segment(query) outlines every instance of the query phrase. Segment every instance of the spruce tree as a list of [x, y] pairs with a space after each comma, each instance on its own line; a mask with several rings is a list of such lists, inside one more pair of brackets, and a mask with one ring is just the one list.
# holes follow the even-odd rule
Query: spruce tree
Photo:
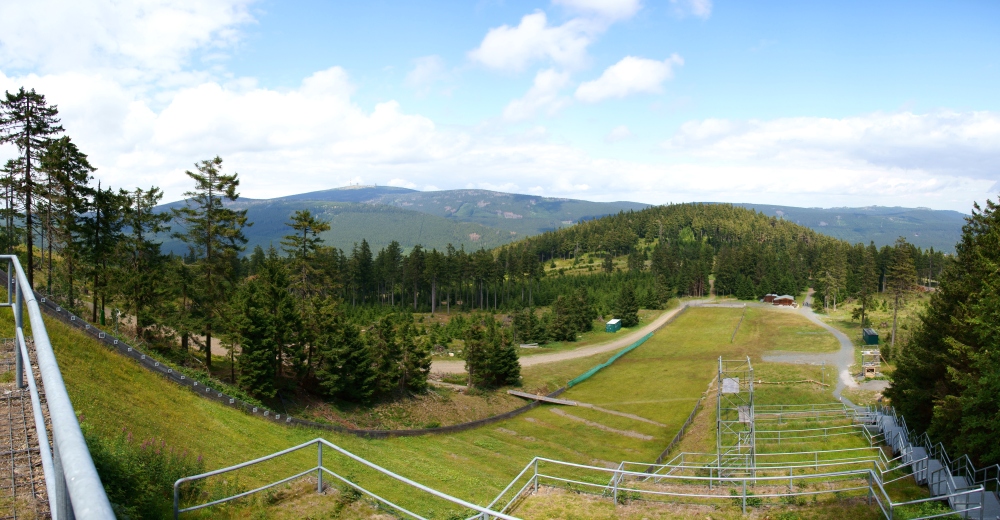
[[376, 390], [377, 375], [374, 369], [371, 352], [362, 339], [356, 326], [345, 319], [338, 305], [328, 300], [325, 305], [318, 309], [319, 320], [322, 324], [321, 334], [317, 341], [319, 349], [316, 375], [321, 387], [328, 396], [365, 404], [370, 403]]
[[886, 395], [906, 418], [908, 426], [919, 432], [926, 431], [934, 442], [942, 442], [951, 454], [967, 453], [979, 467], [1000, 462], [1000, 446], [996, 441], [1000, 423], [1000, 359], [1000, 273], [1000, 205], [988, 200], [983, 209], [977, 204], [963, 229], [962, 238], [956, 246], [955, 260], [940, 274], [938, 290], [932, 293], [930, 302], [908, 344], [897, 356], [896, 369]]
[[910, 250], [910, 246], [903, 237], [899, 237], [896, 242], [892, 254], [891, 261], [887, 268], [887, 288], [892, 297], [893, 320], [891, 336], [890, 355], [895, 355], [898, 310], [901, 305], [905, 303], [906, 296], [913, 291], [916, 285], [916, 272]]
[[294, 298], [288, 290], [290, 278], [283, 261], [272, 246], [258, 276], [246, 280], [238, 289], [229, 308], [227, 328], [232, 341], [241, 346], [239, 359], [242, 383], [248, 390], [270, 397], [274, 395], [277, 380], [282, 376], [285, 367], [291, 367], [300, 376], [301, 356], [295, 340], [295, 333], [299, 327], [299, 319]]
[[92, 200], [89, 205], [90, 212], [82, 219], [83, 255], [88, 276], [91, 282], [92, 310], [91, 321], [104, 325], [106, 317], [105, 308], [108, 296], [113, 296], [110, 284], [113, 269], [117, 261], [116, 250], [123, 238], [122, 231], [124, 224], [124, 208], [127, 197], [108, 188], [102, 190], [100, 181], [96, 190], [92, 192]]
[[430, 347], [426, 339], [418, 336], [413, 321], [409, 319], [399, 327], [397, 334], [400, 347], [400, 368], [399, 389], [400, 393], [410, 392], [419, 394], [427, 390], [427, 377], [430, 371], [431, 363]]
[[39, 166], [40, 158], [53, 136], [64, 131], [59, 123], [57, 106], [48, 106], [44, 96], [36, 93], [34, 89], [27, 91], [22, 86], [15, 95], [5, 90], [5, 99], [0, 100], [0, 144], [11, 142], [17, 147], [21, 160], [20, 194], [23, 201], [25, 234], [27, 251], [26, 275], [29, 283], [34, 288], [34, 219], [36, 184], [33, 171]]
[[521, 384], [521, 366], [519, 361], [518, 348], [502, 328], [497, 325], [496, 321], [491, 319], [486, 331], [486, 342], [490, 347], [488, 369], [492, 386], [515, 386]]
[[159, 323], [170, 295], [169, 290], [162, 280], [166, 270], [166, 256], [160, 252], [161, 243], [155, 240], [157, 236], [170, 230], [167, 224], [172, 216], [168, 212], [153, 212], [163, 195], [158, 187], [151, 187], [147, 190], [137, 188], [127, 195], [127, 202], [124, 208], [124, 224], [130, 231], [119, 243], [119, 252], [124, 254], [116, 286], [117, 293], [126, 313], [135, 318], [137, 337], [148, 341], [150, 328]]
[[49, 295], [53, 293], [52, 285], [56, 276], [52, 271], [51, 250], [54, 241], [58, 243], [58, 252], [62, 259], [62, 271], [58, 285], [66, 298], [68, 307], [74, 308], [76, 304], [75, 282], [82, 259], [84, 228], [84, 217], [89, 209], [89, 199], [93, 194], [93, 190], [88, 186], [95, 168], [91, 166], [86, 155], [82, 153], [68, 137], [63, 137], [49, 143], [41, 159], [41, 167], [51, 179], [46, 194], [52, 213], [49, 223], [52, 231], [49, 240], [49, 270], [47, 278]]
[[224, 205], [225, 201], [235, 202], [238, 198], [237, 189], [239, 185], [238, 174], [227, 175], [222, 173], [222, 160], [219, 156], [196, 164], [197, 172], [185, 172], [195, 183], [195, 189], [184, 194], [187, 199], [184, 206], [173, 210], [175, 221], [183, 230], [172, 235], [188, 245], [190, 254], [196, 261], [195, 275], [197, 292], [194, 300], [199, 324], [198, 331], [205, 336], [204, 351], [207, 371], [211, 372], [211, 339], [217, 330], [222, 310], [232, 290], [229, 276], [233, 268], [233, 261], [243, 249], [247, 240], [243, 234], [242, 228], [247, 225], [246, 210], [235, 210]]
[[636, 297], [634, 284], [631, 282], [626, 282], [622, 287], [616, 303], [616, 317], [620, 319], [623, 327], [633, 327], [639, 324], [638, 312], [639, 308], [638, 301]]

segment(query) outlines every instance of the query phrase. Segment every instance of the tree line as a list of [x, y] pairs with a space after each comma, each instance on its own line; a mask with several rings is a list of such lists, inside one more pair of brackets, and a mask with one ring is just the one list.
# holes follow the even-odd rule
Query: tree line
[[942, 442], [951, 454], [967, 453], [979, 467], [1000, 462], [1000, 444], [996, 441], [1000, 426], [1000, 335], [1000, 207], [988, 199], [984, 207], [976, 206], [963, 229], [954, 260], [946, 264], [939, 276], [940, 283], [910, 340], [898, 356], [896, 370], [886, 395], [905, 416], [909, 426], [917, 431], [926, 431], [934, 442]]

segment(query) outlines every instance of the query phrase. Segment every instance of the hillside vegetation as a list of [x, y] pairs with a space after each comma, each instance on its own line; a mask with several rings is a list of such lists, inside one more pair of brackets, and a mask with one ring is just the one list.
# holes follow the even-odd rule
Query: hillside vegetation
[[[239, 199], [229, 205], [234, 208], [247, 210], [249, 219], [258, 224], [247, 230], [248, 247], [277, 245], [285, 233], [282, 225], [297, 211], [306, 210], [332, 223], [331, 229], [320, 235], [328, 245], [347, 250], [364, 239], [377, 251], [395, 240], [407, 251], [419, 244], [428, 249], [445, 249], [448, 244], [469, 250], [484, 248], [489, 249], [549, 230], [570, 226], [580, 221], [597, 218], [624, 210], [639, 210], [649, 205], [629, 202], [598, 202], [505, 193], [486, 190], [451, 190], [423, 192], [401, 188], [360, 186], [326, 190], [270, 199]], [[182, 255], [187, 248], [181, 243], [164, 234], [164, 250]], [[159, 213], [182, 206], [184, 202], [173, 202], [155, 208]]]
[[911, 208], [875, 206], [850, 208], [805, 208], [748, 203], [734, 204], [758, 211], [769, 216], [774, 216], [809, 228], [820, 233], [852, 243], [873, 243], [878, 247], [892, 245], [898, 237], [902, 236], [915, 246], [953, 254], [967, 215], [956, 211], [934, 210], [927, 208]]
[[[46, 322], [74, 406], [90, 429], [107, 442], [125, 429], [138, 447], [148, 440], [202, 458], [205, 469], [214, 469], [265, 454], [320, 436], [372, 461], [432, 487], [481, 504], [488, 502], [535, 455], [588, 464], [626, 460], [653, 460], [671, 438], [712, 376], [716, 357], [750, 355], [757, 359], [772, 336], [807, 344], [818, 338], [772, 327], [766, 315], [781, 311], [761, 310], [748, 317], [735, 345], [728, 342], [740, 314], [734, 309], [693, 309], [631, 354], [566, 394], [568, 398], [592, 402], [608, 409], [633, 414], [667, 425], [661, 429], [648, 423], [588, 410], [570, 410], [565, 413], [611, 428], [607, 431], [554, 412], [547, 405], [500, 424], [456, 434], [382, 440], [366, 440], [330, 432], [280, 426], [220, 405], [173, 384], [53, 319]], [[372, 472], [328, 454], [325, 459], [327, 466], [374, 488], [383, 495], [432, 518], [448, 518], [457, 511], [438, 500], [373, 477]], [[243, 471], [236, 475], [208, 482], [201, 501], [293, 473], [315, 463], [314, 451]], [[547, 367], [563, 385], [581, 369], [605, 361], [611, 354], [601, 355]], [[237, 508], [215, 508], [193, 517], [245, 517], [261, 507], [282, 507], [257, 501], [250, 511]], [[816, 371], [811, 368], [775, 367], [778, 371], [760, 370], [765, 379], [801, 378], [797, 371]], [[669, 377], [647, 378], [643, 385], [631, 385], [637, 371]], [[313, 507], [333, 507], [337, 500], [319, 496]], [[169, 509], [169, 490], [161, 490], [163, 512]], [[9, 315], [0, 319], [0, 326], [10, 329]], [[674, 381], [678, 384], [665, 387], [663, 381]], [[621, 432], [635, 432], [640, 436], [627, 436]]]

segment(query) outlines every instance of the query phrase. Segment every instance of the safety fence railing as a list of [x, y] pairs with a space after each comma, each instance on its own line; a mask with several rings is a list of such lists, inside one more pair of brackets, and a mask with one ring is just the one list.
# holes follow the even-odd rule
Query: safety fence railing
[[[950, 500], [955, 510], [944, 514], [972, 514], [982, 509], [982, 486], [959, 490], [946, 496], [897, 502], [886, 489], [880, 473], [870, 468], [802, 474], [740, 476], [665, 475], [652, 482], [644, 471], [592, 466], [535, 457], [489, 506], [503, 513], [509, 513], [541, 487], [552, 487], [607, 497], [616, 505], [638, 500], [707, 505], [734, 504], [746, 513], [748, 508], [760, 506], [771, 500], [771, 505], [785, 503], [793, 497], [825, 496], [838, 500], [848, 497], [865, 497], [870, 505], [877, 506], [887, 519], [893, 519], [899, 509], [930, 501]], [[936, 514], [919, 518], [944, 516]], [[481, 514], [473, 518], [488, 518]]]
[[[348, 475], [342, 475], [326, 467], [330, 461], [328, 456], [324, 463], [324, 449], [330, 450], [332, 455], [341, 457], [371, 471], [376, 475], [402, 486], [406, 489], [422, 492], [459, 507], [476, 512], [478, 517], [491, 519], [518, 520], [513, 516], [471, 503], [406, 478], [350, 452], [322, 438], [318, 438], [287, 449], [233, 466], [179, 479], [174, 483], [174, 519], [178, 518], [181, 513], [193, 511], [219, 505], [263, 491], [308, 476], [315, 475], [317, 484], [317, 492], [324, 492], [324, 475], [328, 475], [343, 486], [368, 497], [380, 506], [393, 514], [420, 520], [426, 520], [425, 517], [360, 485]], [[267, 483], [250, 490], [238, 492], [202, 503], [181, 507], [181, 498], [184, 493], [184, 484], [194, 484], [209, 478], [230, 473], [284, 457], [288, 457], [309, 449], [315, 449], [315, 465], [278, 480]]]
[[[6, 261], [7, 301], [0, 306], [12, 308], [16, 338], [15, 361], [15, 380], [20, 388], [25, 387], [25, 370], [30, 395], [51, 517], [55, 520], [78, 518], [83, 520], [116, 518], [93, 462], [63, 380], [43, 319], [37, 300], [17, 257], [13, 255], [0, 255], [0, 261]], [[42, 386], [38, 389], [31, 365], [25, 330], [28, 324]], [[40, 392], [44, 393], [51, 428], [47, 428], [41, 403]]]

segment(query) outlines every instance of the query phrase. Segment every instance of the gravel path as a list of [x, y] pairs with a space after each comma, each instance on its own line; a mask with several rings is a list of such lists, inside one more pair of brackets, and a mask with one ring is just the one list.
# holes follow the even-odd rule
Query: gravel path
[[[647, 334], [661, 327], [669, 320], [688, 306], [702, 304], [709, 300], [695, 300], [684, 302], [677, 308], [663, 314], [646, 326], [629, 334], [605, 343], [576, 349], [521, 357], [520, 362], [522, 367], [551, 363], [588, 356], [620, 349], [630, 345]], [[432, 362], [431, 373], [465, 373], [465, 362], [461, 360], [441, 360]]]
[[858, 384], [851, 375], [850, 368], [855, 362], [855, 347], [850, 338], [837, 329], [824, 322], [813, 312], [811, 303], [814, 290], [810, 289], [806, 297], [805, 302], [798, 312], [810, 320], [833, 334], [838, 340], [841, 346], [840, 350], [834, 353], [824, 354], [816, 354], [796, 352], [778, 353], [767, 353], [761, 358], [766, 362], [778, 362], [798, 364], [820, 364], [824, 362], [837, 368], [839, 377], [833, 395], [842, 400], [841, 392], [846, 387], [857, 387]]

